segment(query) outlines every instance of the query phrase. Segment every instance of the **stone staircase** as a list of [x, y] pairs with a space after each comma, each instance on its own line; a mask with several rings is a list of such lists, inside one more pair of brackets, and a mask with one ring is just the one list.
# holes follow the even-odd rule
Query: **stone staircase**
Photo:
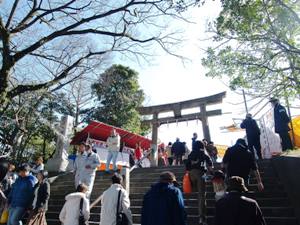
[[[257, 192], [256, 181], [251, 175], [249, 191], [250, 189], [249, 197], [255, 198], [258, 202], [262, 210], [268, 225], [299, 225], [294, 214], [294, 210], [291, 206], [283, 186], [278, 179], [274, 170], [273, 169], [269, 160], [260, 161], [259, 163], [262, 179], [265, 186], [265, 191], [261, 193]], [[134, 224], [140, 224], [141, 218], [141, 211], [143, 196], [153, 183], [157, 182], [160, 172], [167, 171], [172, 171], [176, 176], [178, 181], [181, 183], [184, 175], [184, 166], [174, 166], [172, 167], [160, 167], [137, 169], [133, 170], [130, 175], [130, 192], [131, 208], [133, 215], [133, 220]], [[64, 196], [68, 193], [74, 191], [73, 180], [73, 176], [66, 175], [59, 178], [52, 184], [51, 195], [47, 217], [48, 225], [60, 224], [58, 220], [58, 215], [64, 202]], [[193, 193], [191, 194], [184, 194], [186, 209], [188, 216], [188, 225], [194, 225], [198, 224], [197, 193]], [[102, 194], [103, 191], [109, 187], [111, 183], [109, 176], [98, 171], [93, 192], [91, 198], [92, 201]], [[208, 224], [213, 225], [215, 206], [214, 194], [212, 184], [208, 182], [207, 187], [207, 200]], [[91, 210], [90, 224], [99, 224], [100, 218], [100, 204], [99, 204]]]
[[[294, 210], [291, 206], [283, 186], [278, 179], [274, 170], [269, 160], [264, 160], [259, 162], [259, 167], [265, 188], [264, 192], [260, 193], [257, 191], [256, 180], [253, 175], [251, 176], [248, 196], [257, 200], [262, 210], [268, 225], [296, 225], [298, 224], [294, 214]], [[171, 170], [176, 176], [178, 181], [181, 183], [184, 173], [184, 168], [181, 166], [176, 166], [174, 167], [148, 168], [146, 169], [136, 169], [131, 173], [130, 186], [130, 196], [134, 223], [139, 224], [140, 222], [140, 215], [143, 195], [148, 190], [151, 185], [157, 181], [161, 172]], [[193, 193], [188, 195], [184, 194], [186, 209], [188, 216], [188, 225], [194, 225], [198, 224], [197, 194]], [[207, 192], [207, 205], [208, 221], [209, 225], [214, 225], [215, 202], [212, 184], [208, 183], [206, 188]]]
[[[49, 207], [48, 211], [46, 215], [48, 225], [59, 225], [61, 224], [59, 220], [59, 214], [65, 201], [65, 197], [66, 195], [75, 191], [74, 182], [74, 175], [68, 174], [69, 175], [64, 175], [58, 178], [51, 186], [51, 194], [49, 202]], [[91, 203], [104, 192], [111, 184], [111, 175], [104, 174], [103, 172], [97, 172], [93, 190], [91, 197]], [[91, 209], [90, 224], [99, 224], [100, 218], [100, 202], [98, 205]]]

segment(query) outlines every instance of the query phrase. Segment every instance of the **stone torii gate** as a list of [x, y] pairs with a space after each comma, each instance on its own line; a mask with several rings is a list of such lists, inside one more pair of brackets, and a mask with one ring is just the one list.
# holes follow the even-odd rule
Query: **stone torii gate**
[[[157, 165], [157, 160], [158, 156], [157, 151], [158, 133], [158, 129], [160, 125], [170, 123], [174, 123], [193, 120], [201, 120], [202, 124], [203, 132], [205, 139], [210, 140], [210, 135], [208, 121], [208, 117], [220, 115], [223, 113], [220, 109], [207, 111], [206, 106], [209, 105], [219, 104], [222, 103], [223, 99], [226, 95], [226, 92], [222, 92], [217, 94], [205, 97], [174, 103], [152, 106], [139, 108], [140, 114], [146, 116], [151, 116], [152, 114], [152, 119], [143, 120], [143, 123], [150, 124], [152, 125], [152, 156], [151, 160], [153, 165]], [[197, 108], [195, 107], [200, 107], [200, 112], [184, 115], [180, 112], [184, 109]], [[165, 113], [168, 112], [173, 112], [175, 116], [159, 118], [159, 113]]]

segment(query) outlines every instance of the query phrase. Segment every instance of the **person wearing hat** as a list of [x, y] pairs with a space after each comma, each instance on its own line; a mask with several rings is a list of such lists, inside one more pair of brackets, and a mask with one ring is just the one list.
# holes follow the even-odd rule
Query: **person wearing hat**
[[257, 202], [250, 198], [246, 197], [242, 194], [248, 191], [247, 187], [245, 186], [244, 179], [238, 176], [234, 176], [228, 179], [227, 184], [228, 188], [227, 189], [228, 193], [222, 198], [216, 202], [215, 225], [266, 225], [265, 221], [260, 208]]
[[141, 225], [186, 225], [186, 220], [187, 218], [185, 210], [183, 196], [181, 190], [176, 186], [178, 186], [175, 175], [171, 172], [167, 171], [160, 174], [159, 182], [153, 185], [149, 191], [144, 195], [143, 201], [141, 221]]
[[242, 129], [246, 129], [246, 132], [249, 150], [251, 151], [254, 156], [255, 156], [254, 149], [255, 148], [257, 155], [259, 159], [262, 159], [261, 147], [260, 140], [260, 130], [258, 126], [256, 121], [253, 119], [251, 114], [247, 112], [246, 117], [240, 125]]
[[8, 197], [9, 215], [7, 225], [14, 225], [19, 224], [20, 221], [23, 217], [26, 210], [30, 209], [34, 194], [34, 192], [35, 178], [31, 175], [30, 174], [30, 166], [27, 164], [22, 164], [18, 169], [19, 175], [10, 192]]
[[264, 187], [261, 180], [260, 174], [258, 170], [257, 164], [252, 153], [248, 150], [248, 147], [244, 139], [238, 139], [235, 145], [227, 149], [223, 158], [222, 166], [226, 171], [226, 175], [227, 177], [236, 176], [242, 177], [246, 183], [247, 184], [248, 184], [250, 172], [251, 170], [254, 171], [255, 176], [258, 183], [258, 187], [259, 191], [263, 191]]
[[275, 129], [275, 133], [278, 133], [281, 139], [282, 151], [285, 151], [289, 149], [293, 149], [293, 145], [290, 138], [289, 133], [290, 127], [289, 129], [290, 118], [287, 113], [285, 107], [284, 107], [280, 104], [278, 99], [274, 98], [271, 98], [270, 101], [274, 109], [274, 119]]

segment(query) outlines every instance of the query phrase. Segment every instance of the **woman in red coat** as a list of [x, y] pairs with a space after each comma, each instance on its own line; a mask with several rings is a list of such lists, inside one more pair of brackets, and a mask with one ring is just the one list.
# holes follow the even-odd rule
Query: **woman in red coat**
[[135, 155], [135, 160], [138, 161], [142, 158], [143, 154], [143, 151], [140, 145], [140, 143], [138, 143], [136, 144]]

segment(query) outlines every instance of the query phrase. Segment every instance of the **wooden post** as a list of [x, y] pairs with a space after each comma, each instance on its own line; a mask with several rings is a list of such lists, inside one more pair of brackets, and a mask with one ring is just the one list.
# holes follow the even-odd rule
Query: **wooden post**
[[206, 111], [206, 106], [205, 104], [201, 104], [200, 109], [201, 115], [201, 119], [203, 131], [204, 138], [208, 140], [209, 141], [211, 140], [210, 135], [210, 133], [208, 123]]
[[158, 145], [157, 147], [158, 139], [158, 129], [159, 125], [157, 121], [158, 117], [158, 113], [154, 113], [153, 116], [154, 123], [153, 121], [152, 126], [152, 137], [151, 154], [151, 165], [153, 166], [157, 166], [158, 164]]

